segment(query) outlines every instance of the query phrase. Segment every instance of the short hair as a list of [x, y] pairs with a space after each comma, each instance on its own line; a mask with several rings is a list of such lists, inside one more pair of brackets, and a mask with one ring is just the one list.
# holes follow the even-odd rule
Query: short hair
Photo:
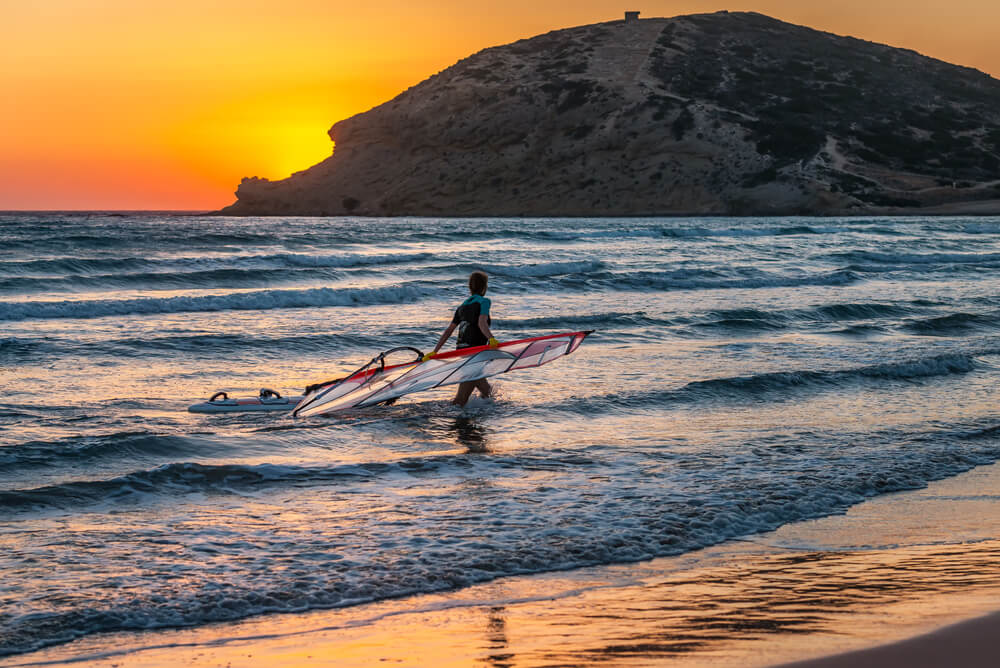
[[483, 295], [487, 289], [488, 279], [487, 274], [481, 271], [473, 271], [469, 277], [469, 288], [471, 293], [476, 294]]

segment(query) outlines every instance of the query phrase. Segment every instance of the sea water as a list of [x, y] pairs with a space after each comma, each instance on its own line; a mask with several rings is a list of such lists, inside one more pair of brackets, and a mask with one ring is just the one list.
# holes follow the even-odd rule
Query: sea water
[[[262, 614], [329, 608], [460, 587], [509, 575], [672, 556], [804, 519], [836, 514], [875, 495], [916, 488], [1000, 458], [1000, 418], [995, 387], [1000, 376], [1000, 218], [520, 219], [224, 218], [145, 214], [5, 214], [0, 223], [0, 657], [102, 632], [200, 625]], [[549, 365], [496, 378], [496, 398], [451, 407], [451, 388], [405, 397], [397, 403], [326, 418], [294, 419], [288, 414], [193, 415], [185, 410], [218, 390], [253, 397], [262, 386], [297, 395], [306, 384], [337, 377], [395, 345], [431, 349], [467, 291], [466, 276], [478, 268], [489, 273], [494, 331], [501, 341], [582, 329], [595, 330], [578, 351]]]

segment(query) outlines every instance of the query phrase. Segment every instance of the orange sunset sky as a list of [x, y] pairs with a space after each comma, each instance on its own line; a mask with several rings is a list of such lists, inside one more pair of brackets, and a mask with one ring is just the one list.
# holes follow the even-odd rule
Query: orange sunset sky
[[625, 9], [641, 10], [644, 18], [728, 9], [757, 11], [791, 22], [911, 49], [1000, 76], [1000, 3], [996, 0], [863, 0], [664, 1], [484, 2], [382, 0], [361, 3], [325, 0], [0, 0], [0, 209], [216, 209], [234, 201], [233, 190], [244, 175], [281, 178], [326, 158], [333, 147], [325, 132], [336, 121], [373, 107], [477, 50], [560, 28], [620, 18]]

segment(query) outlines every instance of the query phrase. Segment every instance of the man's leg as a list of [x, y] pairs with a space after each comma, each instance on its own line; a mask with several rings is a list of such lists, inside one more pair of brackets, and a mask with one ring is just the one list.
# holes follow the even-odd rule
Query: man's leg
[[452, 402], [454, 404], [460, 406], [464, 406], [468, 401], [473, 391], [477, 386], [478, 381], [467, 381], [459, 384], [459, 386], [455, 397]]

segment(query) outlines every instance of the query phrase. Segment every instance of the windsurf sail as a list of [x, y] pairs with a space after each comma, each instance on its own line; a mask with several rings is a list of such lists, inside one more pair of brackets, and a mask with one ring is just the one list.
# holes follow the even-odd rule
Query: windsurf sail
[[[537, 337], [503, 343], [496, 348], [486, 346], [472, 347], [441, 353], [426, 362], [422, 361], [423, 353], [413, 348], [397, 348], [383, 353], [347, 377], [312, 387], [292, 412], [293, 416], [304, 417], [331, 413], [352, 408], [366, 407], [392, 400], [404, 395], [448, 385], [485, 378], [518, 369], [537, 367], [569, 354], [576, 350], [591, 331], [583, 331]], [[416, 352], [416, 359], [410, 362], [386, 366], [385, 361], [386, 356], [401, 351]]]

